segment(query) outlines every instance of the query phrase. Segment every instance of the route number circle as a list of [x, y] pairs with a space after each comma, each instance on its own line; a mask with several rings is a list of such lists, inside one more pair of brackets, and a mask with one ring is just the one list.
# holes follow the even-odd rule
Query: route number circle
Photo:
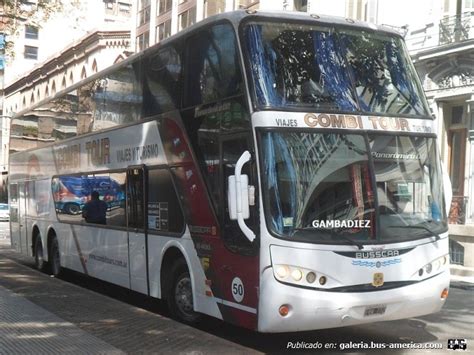
[[237, 277], [235, 277], [232, 282], [232, 294], [235, 301], [241, 303], [244, 297], [244, 286], [241, 279]]

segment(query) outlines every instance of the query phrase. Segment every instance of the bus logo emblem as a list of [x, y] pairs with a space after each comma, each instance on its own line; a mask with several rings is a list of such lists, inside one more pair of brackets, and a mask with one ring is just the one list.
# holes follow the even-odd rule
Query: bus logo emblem
[[373, 280], [372, 285], [375, 287], [379, 287], [383, 285], [384, 283], [384, 277], [383, 273], [374, 273], [373, 276]]

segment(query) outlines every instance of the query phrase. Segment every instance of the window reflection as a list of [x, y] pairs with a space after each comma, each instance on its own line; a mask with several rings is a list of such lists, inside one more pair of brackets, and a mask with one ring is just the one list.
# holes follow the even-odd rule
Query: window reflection
[[429, 114], [419, 81], [401, 38], [385, 34], [374, 34], [362, 31], [351, 31], [319, 26], [312, 26], [281, 22], [279, 23], [250, 23], [245, 29], [244, 35], [248, 51], [248, 66], [254, 82], [256, 104], [262, 108], [279, 107], [286, 107], [307, 109], [313, 107], [328, 111], [360, 111], [374, 113], [407, 114], [428, 116]]
[[103, 174], [77, 175], [62, 176], [53, 178], [52, 183], [52, 187], [53, 197], [58, 218], [61, 222], [68, 222], [79, 223], [84, 222], [82, 215], [82, 210], [85, 204], [90, 201], [92, 192], [96, 190], [99, 194], [99, 199], [107, 202], [107, 225], [114, 226], [125, 226], [125, 185], [126, 173], [105, 173]]
[[129, 64], [104, 77], [88, 83], [46, 103], [34, 109], [21, 117], [12, 119], [11, 128], [11, 151], [19, 151], [39, 147], [57, 141], [120, 125], [138, 121], [141, 117], [142, 111], [142, 93], [135, 69]]

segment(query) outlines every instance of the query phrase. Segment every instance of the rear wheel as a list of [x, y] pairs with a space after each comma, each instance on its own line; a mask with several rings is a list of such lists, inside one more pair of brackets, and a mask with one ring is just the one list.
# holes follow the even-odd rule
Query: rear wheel
[[61, 268], [59, 246], [56, 235], [55, 237], [54, 235], [51, 242], [49, 259], [50, 261], [51, 273], [52, 275], [57, 276], [61, 273]]
[[171, 286], [168, 293], [167, 298], [168, 307], [173, 318], [177, 319], [186, 323], [197, 323], [202, 316], [194, 311], [193, 302], [193, 295], [191, 279], [187, 266], [184, 260], [181, 259], [173, 265], [172, 272]]
[[41, 237], [37, 236], [35, 243], [34, 251], [35, 253], [35, 266], [38, 270], [43, 271], [44, 271], [46, 264], [44, 260], [44, 257], [42, 244]]

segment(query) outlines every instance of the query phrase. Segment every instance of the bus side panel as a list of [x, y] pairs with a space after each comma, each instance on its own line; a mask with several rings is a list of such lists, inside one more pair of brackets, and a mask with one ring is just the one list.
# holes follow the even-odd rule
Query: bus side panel
[[68, 245], [70, 249], [66, 254], [72, 256], [70, 267], [76, 269], [80, 265], [81, 271], [91, 276], [125, 287], [130, 288], [128, 247], [128, 231], [90, 226], [71, 225], [71, 229]]
[[198, 164], [193, 160], [189, 143], [185, 136], [181, 127], [174, 121], [169, 119], [164, 121], [160, 129], [163, 145], [171, 148], [169, 150], [165, 150], [169, 164], [180, 166], [173, 169], [177, 178], [178, 190], [185, 200], [183, 204], [184, 210], [196, 251], [209, 284], [212, 291], [212, 296], [218, 304], [224, 320], [249, 329], [257, 329], [258, 279], [258, 256], [247, 257], [231, 252], [225, 247], [221, 238], [221, 231], [206, 192], [206, 186], [200, 174]]

